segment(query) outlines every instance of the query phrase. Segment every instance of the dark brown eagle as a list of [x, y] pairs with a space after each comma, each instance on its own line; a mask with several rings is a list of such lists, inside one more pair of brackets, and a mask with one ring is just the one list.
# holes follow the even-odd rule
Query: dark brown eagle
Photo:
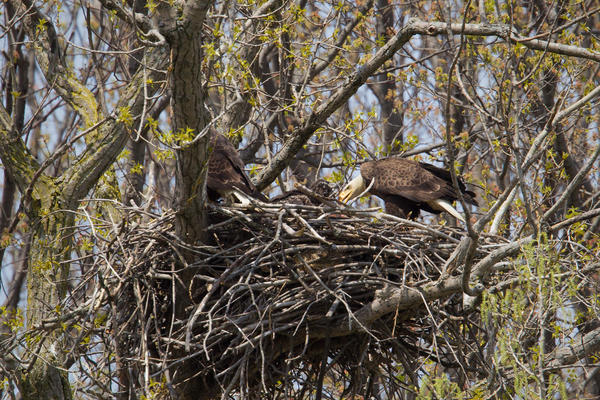
[[[340, 193], [339, 200], [345, 203], [361, 194], [370, 186], [369, 193], [378, 196], [385, 202], [386, 212], [400, 217], [416, 219], [419, 215], [421, 209], [435, 214], [445, 211], [464, 222], [463, 216], [450, 203], [459, 199], [451, 180], [451, 176], [449, 171], [432, 165], [407, 159], [395, 158], [387, 158], [379, 160], [367, 162], [361, 165], [360, 176], [348, 183]], [[467, 190], [463, 182], [459, 179], [458, 185], [466, 202], [477, 206], [474, 193]]]
[[212, 148], [212, 152], [209, 158], [207, 180], [207, 195], [210, 200], [216, 201], [220, 198], [226, 199], [232, 202], [238, 201], [244, 205], [249, 205], [249, 197], [263, 201], [267, 201], [266, 197], [256, 188], [247, 175], [244, 170], [244, 165], [236, 149], [226, 137], [213, 131], [210, 144]]

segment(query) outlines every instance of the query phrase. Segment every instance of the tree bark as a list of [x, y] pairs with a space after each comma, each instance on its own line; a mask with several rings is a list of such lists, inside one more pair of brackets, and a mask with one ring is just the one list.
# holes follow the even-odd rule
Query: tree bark
[[206, 196], [206, 178], [208, 167], [210, 132], [204, 129], [209, 121], [209, 114], [205, 106], [206, 94], [202, 64], [204, 55], [201, 28], [210, 2], [188, 2], [184, 12], [183, 21], [171, 40], [172, 60], [172, 70], [170, 84], [172, 91], [171, 105], [173, 110], [174, 130], [180, 146], [176, 153], [176, 233], [185, 243], [196, 244], [205, 241], [206, 214], [205, 210]]
[[[27, 280], [28, 297], [27, 301], [28, 319], [28, 327], [33, 328], [40, 325], [44, 319], [60, 313], [59, 305], [66, 293], [68, 286], [70, 250], [72, 246], [71, 235], [74, 229], [74, 214], [66, 210], [54, 212], [46, 218], [38, 218], [35, 224], [35, 238], [31, 253], [32, 257]], [[63, 337], [64, 333], [59, 330], [51, 330], [46, 336], [37, 351], [37, 356], [32, 359], [33, 365], [30, 371], [22, 376], [22, 395], [24, 399], [68, 399], [72, 398], [67, 372], [62, 368], [65, 364], [64, 352], [65, 344]], [[56, 191], [46, 196], [43, 203], [47, 203], [60, 202], [61, 193]]]
[[[210, 115], [206, 107], [207, 93], [204, 83], [208, 80], [204, 73], [203, 64], [204, 57], [202, 27], [211, 2], [198, 2], [188, 1], [183, 8], [183, 13], [174, 32], [170, 36], [172, 73], [170, 75], [171, 102], [175, 140], [179, 146], [176, 152], [175, 232], [182, 241], [191, 244], [199, 244], [206, 241], [206, 180], [210, 150]], [[197, 398], [211, 393], [211, 385], [196, 377], [197, 368], [193, 359], [189, 359], [172, 372], [173, 381], [180, 399], [184, 400]], [[193, 276], [193, 270], [183, 268], [178, 276], [185, 287], [178, 285], [176, 292], [177, 299], [175, 313], [176, 317], [184, 320], [186, 316], [186, 308], [190, 303], [188, 284]], [[193, 254], [187, 254], [183, 256], [193, 261]]]

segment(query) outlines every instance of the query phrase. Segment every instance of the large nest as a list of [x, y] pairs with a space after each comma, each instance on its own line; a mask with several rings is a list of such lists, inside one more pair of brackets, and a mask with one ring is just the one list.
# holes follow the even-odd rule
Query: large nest
[[[455, 252], [465, 230], [444, 226], [429, 226], [396, 218], [374, 210], [342, 210], [318, 206], [274, 205], [244, 209], [212, 205], [209, 214], [208, 245], [189, 247], [179, 241], [173, 233], [174, 214], [154, 215], [131, 212], [90, 272], [99, 282], [95, 304], [104, 304], [96, 309], [106, 317], [112, 343], [116, 345], [115, 365], [120, 384], [143, 386], [143, 380], [163, 381], [167, 389], [180, 382], [212, 388], [221, 393], [262, 393], [266, 396], [312, 390], [326, 379], [340, 384], [331, 386], [341, 394], [367, 393], [376, 384], [390, 392], [406, 386], [399, 369], [408, 377], [428, 358], [452, 366], [457, 352], [467, 357], [468, 349], [462, 347], [464, 333], [453, 322], [469, 317], [463, 309], [463, 295], [460, 284], [462, 265]], [[480, 260], [500, 245], [496, 241], [481, 238], [472, 261]]]

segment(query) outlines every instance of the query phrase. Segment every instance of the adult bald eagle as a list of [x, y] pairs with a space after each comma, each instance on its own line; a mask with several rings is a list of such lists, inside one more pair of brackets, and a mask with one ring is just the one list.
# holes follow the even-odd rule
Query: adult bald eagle
[[[360, 176], [348, 183], [341, 192], [339, 198], [343, 202], [347, 202], [363, 193], [371, 185], [369, 193], [378, 196], [385, 202], [386, 212], [400, 217], [416, 219], [419, 215], [421, 209], [436, 214], [445, 211], [464, 222], [464, 218], [450, 203], [459, 198], [452, 184], [450, 171], [428, 164], [400, 158], [387, 158], [379, 160], [367, 162], [361, 165]], [[458, 184], [466, 202], [477, 206], [474, 192], [466, 190], [464, 183], [459, 180]]]
[[212, 152], [209, 158], [207, 180], [207, 194], [209, 199], [213, 201], [223, 198], [233, 202], [238, 201], [244, 205], [250, 204], [249, 197], [264, 201], [268, 200], [253, 184], [244, 171], [244, 165], [235, 147], [222, 135], [212, 131], [211, 143]]

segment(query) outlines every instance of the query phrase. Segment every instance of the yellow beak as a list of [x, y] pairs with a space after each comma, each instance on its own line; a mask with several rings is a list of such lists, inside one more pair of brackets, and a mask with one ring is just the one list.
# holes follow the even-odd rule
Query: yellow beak
[[345, 203], [346, 203], [350, 200], [352, 193], [353, 192], [349, 189], [343, 189], [339, 196], [339, 201]]

